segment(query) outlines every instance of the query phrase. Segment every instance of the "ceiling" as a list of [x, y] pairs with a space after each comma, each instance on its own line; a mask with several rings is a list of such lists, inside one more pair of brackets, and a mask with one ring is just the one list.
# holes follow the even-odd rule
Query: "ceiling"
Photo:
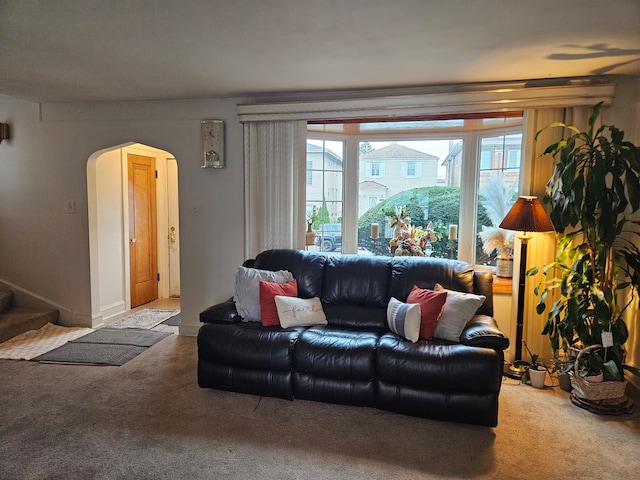
[[490, 0], [200, 0], [165, 1], [151, 0], [69, 0], [62, 2], [46, 0], [0, 0], [0, 99], [20, 99], [38, 102], [63, 102], [207, 98], [398, 87], [608, 75], [640, 75], [640, 0], [538, 0], [534, 1]]

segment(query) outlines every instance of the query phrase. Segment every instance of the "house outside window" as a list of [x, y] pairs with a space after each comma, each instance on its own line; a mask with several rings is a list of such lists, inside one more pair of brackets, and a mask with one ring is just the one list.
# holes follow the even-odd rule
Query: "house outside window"
[[311, 161], [307, 161], [306, 164], [306, 184], [308, 185], [312, 185], [313, 181], [313, 162]]
[[520, 166], [520, 162], [521, 150], [519, 150], [511, 149], [507, 151], [507, 168], [519, 168]]

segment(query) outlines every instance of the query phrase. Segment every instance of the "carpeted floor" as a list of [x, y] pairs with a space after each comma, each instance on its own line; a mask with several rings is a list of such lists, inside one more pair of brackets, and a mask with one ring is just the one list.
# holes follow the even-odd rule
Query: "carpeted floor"
[[0, 360], [0, 479], [211, 479], [312, 480], [335, 479], [356, 480], [597, 478], [602, 479], [636, 479], [640, 470], [640, 414], [612, 417], [596, 416], [571, 404], [566, 393], [556, 389], [537, 390], [506, 379], [501, 393], [499, 423], [495, 429], [415, 418], [376, 410], [303, 401], [289, 401], [199, 388], [196, 383], [197, 346], [195, 338], [172, 335], [121, 367], [98, 367], [48, 364]]

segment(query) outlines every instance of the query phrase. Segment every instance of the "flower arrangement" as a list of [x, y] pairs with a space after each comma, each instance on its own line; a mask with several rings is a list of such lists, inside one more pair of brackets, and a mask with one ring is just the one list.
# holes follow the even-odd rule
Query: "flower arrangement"
[[411, 226], [411, 219], [407, 214], [406, 206], [397, 206], [392, 209], [389, 209], [384, 212], [389, 218], [389, 224], [394, 230], [393, 236], [390, 241], [390, 247], [391, 253], [397, 256], [430, 256], [432, 249], [430, 243], [438, 240], [438, 236], [434, 229], [432, 222], [429, 222], [426, 228]]

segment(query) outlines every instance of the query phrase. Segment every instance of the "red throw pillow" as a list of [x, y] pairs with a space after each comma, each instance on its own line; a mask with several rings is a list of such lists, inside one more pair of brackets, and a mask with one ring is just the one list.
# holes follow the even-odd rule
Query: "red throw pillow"
[[297, 282], [295, 279], [287, 283], [280, 283], [261, 281], [259, 283], [260, 309], [261, 319], [263, 326], [280, 326], [280, 323], [275, 302], [275, 296], [280, 295], [282, 296], [297, 297], [298, 293], [297, 288]]
[[421, 313], [420, 338], [429, 339], [433, 338], [437, 322], [442, 312], [447, 297], [446, 292], [424, 289], [414, 286], [407, 298], [406, 303], [416, 303], [420, 305]]

